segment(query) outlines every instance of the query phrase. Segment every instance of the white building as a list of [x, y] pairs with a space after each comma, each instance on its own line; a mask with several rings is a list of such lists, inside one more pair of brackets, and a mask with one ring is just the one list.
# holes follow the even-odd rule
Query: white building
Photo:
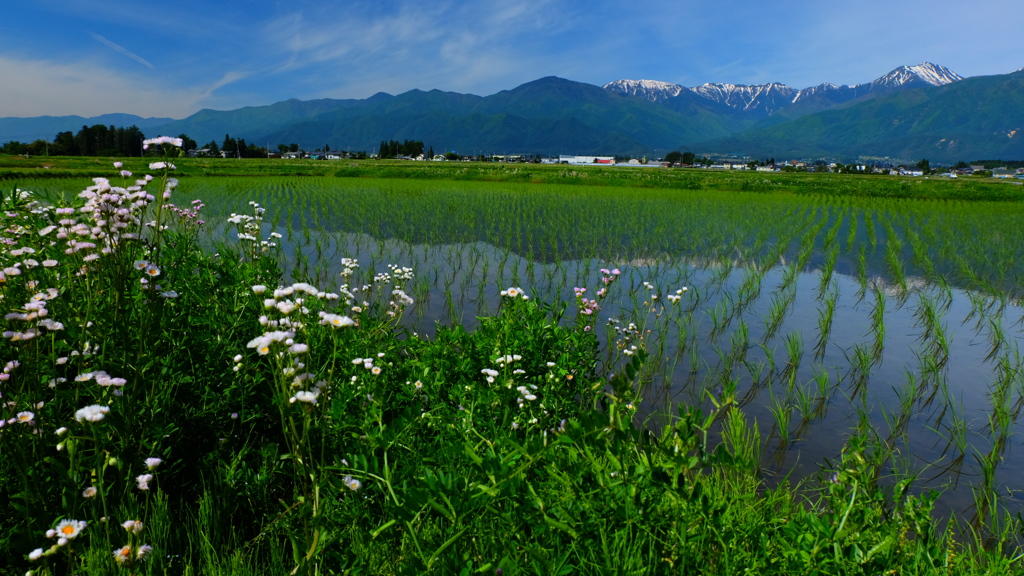
[[559, 164], [584, 165], [614, 165], [615, 161], [614, 157], [600, 156], [575, 156], [559, 155]]

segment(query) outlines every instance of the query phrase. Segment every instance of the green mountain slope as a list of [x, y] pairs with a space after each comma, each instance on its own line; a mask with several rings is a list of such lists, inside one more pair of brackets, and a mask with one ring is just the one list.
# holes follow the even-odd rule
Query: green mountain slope
[[970, 78], [940, 87], [915, 88], [857, 103], [848, 107], [811, 114], [771, 127], [748, 130], [730, 137], [699, 143], [700, 148], [746, 154], [753, 156], [857, 158], [863, 156], [887, 156], [895, 159], [916, 160], [923, 157], [942, 162], [981, 158], [1024, 158], [1024, 71], [1013, 74]]
[[184, 119], [171, 122], [146, 130], [146, 133], [173, 135], [186, 134], [201, 144], [214, 140], [219, 144], [226, 134], [247, 139], [252, 142], [260, 142], [252, 137], [283, 128], [295, 122], [302, 122], [327, 111], [361, 105], [366, 102], [391, 99], [391, 95], [379, 94], [366, 100], [345, 100], [323, 99], [307, 101], [292, 99], [266, 106], [250, 107], [227, 111], [204, 109]]
[[562, 154], [600, 154], [612, 150], [627, 153], [641, 153], [645, 148], [641, 143], [618, 132], [592, 127], [572, 118], [555, 120], [543, 119], [528, 119], [506, 114], [472, 114], [465, 116], [452, 116], [437, 111], [426, 114], [412, 113], [377, 115], [356, 115], [352, 118], [333, 122], [313, 121], [293, 125], [282, 131], [265, 135], [269, 141], [294, 142], [312, 142], [311, 147], [319, 147], [328, 142], [334, 148], [373, 150], [379, 143], [381, 134], [388, 134], [387, 139], [404, 140], [421, 140], [437, 152], [456, 151], [462, 154], [488, 154], [517, 153], [553, 155]]
[[549, 76], [487, 97], [448, 92], [414, 90], [395, 96], [381, 94], [365, 100], [323, 100], [311, 102], [289, 101], [267, 106], [221, 112], [206, 110], [183, 120], [159, 128], [167, 133], [186, 133], [202, 143], [228, 134], [258, 143], [297, 143], [309, 149], [330, 145], [335, 148], [371, 150], [382, 140], [421, 140], [438, 148], [495, 153], [563, 153], [642, 154], [660, 150], [666, 153], [679, 139], [702, 140], [725, 136], [744, 126], [733, 119], [706, 109], [695, 109], [686, 114], [641, 99], [613, 94], [591, 85]]

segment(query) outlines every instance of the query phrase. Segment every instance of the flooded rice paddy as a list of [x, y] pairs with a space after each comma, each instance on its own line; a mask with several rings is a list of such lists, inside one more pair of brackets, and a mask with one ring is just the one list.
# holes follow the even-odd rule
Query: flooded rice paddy
[[1024, 511], [1024, 461], [1018, 457], [1024, 392], [1024, 312], [1020, 306], [1024, 276], [1024, 208], [1013, 203], [904, 200], [501, 183], [267, 177], [188, 179], [173, 200], [181, 206], [195, 197], [205, 201], [203, 242], [236, 242], [236, 230], [225, 221], [231, 213], [251, 213], [251, 199], [265, 208], [264, 239], [274, 232], [292, 277], [336, 288], [342, 257], [358, 258], [363, 275], [392, 264], [411, 267], [417, 273], [410, 288], [417, 302], [404, 321], [409, 330], [430, 336], [439, 324], [465, 323], [498, 310], [500, 290], [517, 285], [533, 298], [566, 304], [565, 323], [580, 315], [577, 293], [592, 299], [602, 288], [603, 269], [622, 272], [603, 299], [594, 328], [603, 339], [602, 371], [615, 372], [635, 345], [650, 353], [643, 375], [641, 416], [654, 428], [674, 413], [678, 402], [705, 406], [733, 401], [758, 423], [764, 474], [769, 481], [823, 476], [852, 435], [864, 436], [885, 477], [914, 476], [916, 489], [940, 489], [939, 511], [987, 523], [994, 514]]

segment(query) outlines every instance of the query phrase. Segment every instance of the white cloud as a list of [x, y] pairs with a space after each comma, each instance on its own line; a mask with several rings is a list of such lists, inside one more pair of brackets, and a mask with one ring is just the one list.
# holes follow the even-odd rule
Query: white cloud
[[140, 78], [126, 77], [87, 62], [54, 62], [42, 60], [22, 60], [0, 55], [0, 77], [17, 80], [0, 82], [0, 116], [77, 115], [87, 117], [116, 112], [148, 116], [184, 117], [195, 111], [193, 103], [202, 92], [188, 89], [171, 89], [154, 85], [149, 81]]

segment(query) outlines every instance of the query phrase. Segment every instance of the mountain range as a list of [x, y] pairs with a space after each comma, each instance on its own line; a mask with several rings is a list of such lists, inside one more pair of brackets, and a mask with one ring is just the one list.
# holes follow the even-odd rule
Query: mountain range
[[212, 140], [219, 143], [226, 134], [257, 144], [297, 143], [307, 149], [323, 148], [373, 151], [381, 140], [420, 140], [438, 150], [453, 150], [463, 153], [611, 154], [661, 156], [673, 149], [717, 156], [804, 158], [918, 160], [925, 157], [940, 162], [988, 158], [1024, 159], [1024, 70], [1004, 75], [965, 78], [940, 65], [901, 66], [869, 83], [839, 86], [826, 83], [798, 90], [777, 82], [759, 85], [707, 84], [690, 87], [656, 80], [617, 80], [602, 87], [548, 76], [486, 97], [435, 90], [413, 90], [397, 95], [382, 93], [360, 100], [290, 100], [269, 105], [225, 111], [202, 110], [184, 119], [144, 118], [120, 114], [92, 118], [70, 117], [0, 118], [0, 142], [38, 138], [51, 139], [58, 131], [75, 131], [88, 124], [138, 125], [146, 134], [186, 134], [202, 144]]

